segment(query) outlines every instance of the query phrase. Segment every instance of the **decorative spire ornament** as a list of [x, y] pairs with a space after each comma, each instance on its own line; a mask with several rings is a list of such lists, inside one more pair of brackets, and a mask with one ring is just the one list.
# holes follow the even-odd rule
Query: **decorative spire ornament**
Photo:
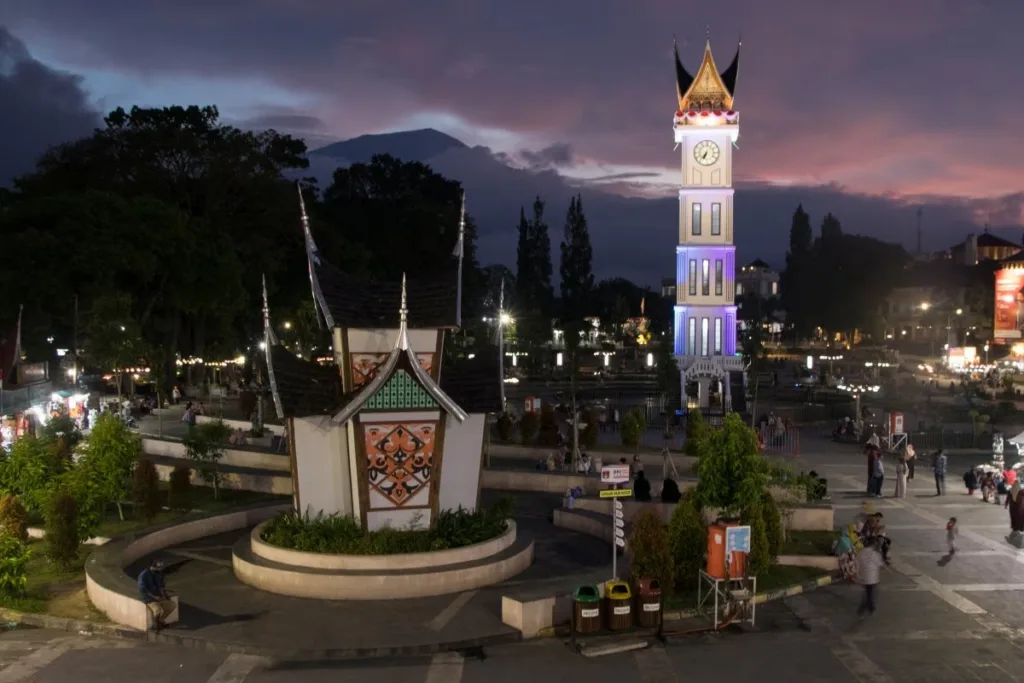
[[456, 301], [456, 323], [457, 327], [461, 328], [462, 309], [462, 286], [464, 254], [465, 226], [465, 214], [466, 198], [464, 190], [461, 195], [461, 204], [457, 244], [452, 254], [458, 258], [457, 286]]
[[[314, 303], [314, 308], [317, 313], [316, 317], [319, 329], [323, 329], [323, 323], [328, 315], [320, 301], [319, 288], [315, 272], [315, 266], [320, 264], [319, 254], [310, 229], [308, 216], [304, 202], [301, 185], [296, 181], [296, 186], [298, 193], [301, 219], [305, 243], [307, 259], [307, 266]], [[321, 315], [325, 316], [323, 321]]]
[[406, 275], [403, 271], [401, 287], [400, 320], [400, 324], [398, 336], [396, 340], [396, 348], [403, 350], [409, 350], [409, 345], [408, 334], [407, 330], [408, 320]]
[[[275, 411], [279, 419], [284, 419], [284, 414], [280, 396], [278, 391], [272, 359], [272, 347], [277, 345], [278, 341], [273, 331], [270, 319], [268, 297], [265, 275], [263, 275], [262, 280], [264, 335], [263, 343], [267, 370], [267, 376], [274, 405]], [[260, 420], [262, 421], [262, 406]]]

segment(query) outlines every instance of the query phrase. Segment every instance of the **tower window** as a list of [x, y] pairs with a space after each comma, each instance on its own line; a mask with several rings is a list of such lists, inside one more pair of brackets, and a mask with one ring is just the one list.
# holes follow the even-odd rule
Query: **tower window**
[[696, 318], [690, 317], [688, 320], [688, 333], [687, 338], [688, 354], [692, 356], [696, 354]]
[[701, 204], [697, 203], [693, 203], [691, 208], [692, 212], [691, 219], [691, 231], [692, 235], [697, 236], [701, 235]]
[[771, 284], [771, 293], [773, 296], [777, 295], [778, 291], [778, 282], [773, 281]]
[[709, 319], [705, 317], [701, 319], [701, 356], [708, 356], [709, 344]]
[[717, 259], [715, 262], [715, 295], [718, 296], [722, 295], [723, 291], [723, 279], [724, 271], [723, 260]]
[[702, 295], [707, 296], [710, 294], [710, 259], [702, 259], [702, 278], [701, 291]]
[[694, 259], [690, 259], [689, 262], [688, 285], [689, 294], [695, 296], [697, 293], [697, 261]]
[[715, 317], [714, 338], [714, 353], [719, 356], [722, 352], [722, 317]]
[[721, 234], [721, 203], [712, 203], [711, 208], [711, 234], [717, 236]]

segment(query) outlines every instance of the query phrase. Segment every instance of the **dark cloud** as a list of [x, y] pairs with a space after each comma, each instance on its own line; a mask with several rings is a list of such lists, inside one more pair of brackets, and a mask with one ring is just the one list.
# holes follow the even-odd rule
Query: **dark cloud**
[[0, 25], [0, 151], [0, 186], [6, 185], [15, 176], [31, 170], [41, 154], [50, 146], [86, 135], [100, 123], [100, 117], [92, 107], [78, 77], [51, 69], [32, 58], [24, 44], [4, 27]]
[[318, 117], [306, 114], [296, 113], [268, 113], [251, 117], [239, 122], [239, 125], [253, 129], [272, 129], [286, 131], [319, 132], [324, 130], [324, 122]]
[[562, 168], [572, 165], [575, 160], [572, 146], [567, 143], [556, 143], [535, 151], [525, 149], [518, 151], [518, 156], [529, 168], [534, 169]]

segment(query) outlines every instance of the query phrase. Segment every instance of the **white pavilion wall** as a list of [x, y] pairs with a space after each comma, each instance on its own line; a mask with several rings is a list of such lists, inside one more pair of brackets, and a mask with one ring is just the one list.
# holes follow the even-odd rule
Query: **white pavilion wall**
[[327, 515], [334, 514], [353, 515], [352, 483], [350, 473], [347, 433], [345, 426], [334, 423], [328, 415], [303, 418], [294, 418], [293, 422], [298, 490], [300, 513], [314, 516], [320, 513]]
[[444, 440], [444, 452], [441, 471], [439, 498], [439, 510], [455, 509], [460, 506], [471, 511], [477, 506], [482, 460], [482, 446], [486, 420], [486, 414], [471, 414], [461, 423], [447, 415]]

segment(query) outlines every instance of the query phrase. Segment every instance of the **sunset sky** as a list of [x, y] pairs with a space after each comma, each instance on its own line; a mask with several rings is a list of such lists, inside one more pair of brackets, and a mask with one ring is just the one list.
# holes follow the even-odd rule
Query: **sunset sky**
[[807, 0], [737, 0], [704, 4], [662, 0], [377, 1], [255, 0], [0, 0], [2, 22], [42, 64], [80, 75], [91, 104], [102, 112], [119, 105], [218, 104], [225, 119], [246, 125], [274, 127], [305, 136], [312, 146], [365, 133], [434, 127], [473, 145], [484, 145], [533, 167], [550, 167], [571, 178], [615, 177], [611, 190], [649, 194], [677, 183], [678, 157], [672, 152], [671, 119], [675, 106], [671, 40], [677, 35], [684, 64], [697, 69], [708, 28], [720, 70], [729, 63], [742, 32], [743, 44], [736, 105], [742, 117], [737, 173], [740, 182], [794, 186], [837, 185], [847, 193], [959, 203], [970, 208], [977, 221], [1008, 227], [1024, 224], [1024, 141], [1019, 122], [1024, 103], [1023, 3], [1007, 0], [862, 0], [853, 4]]

